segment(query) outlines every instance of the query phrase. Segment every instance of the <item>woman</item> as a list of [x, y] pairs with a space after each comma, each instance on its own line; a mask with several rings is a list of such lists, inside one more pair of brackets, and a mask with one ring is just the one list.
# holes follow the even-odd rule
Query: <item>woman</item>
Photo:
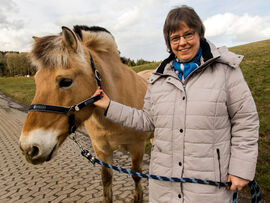
[[171, 10], [166, 19], [163, 30], [165, 40], [170, 56], [162, 62], [149, 79], [149, 84], [142, 110], [131, 108], [110, 100], [102, 90], [98, 89], [95, 94], [103, 93], [103, 98], [94, 104], [105, 109], [107, 118], [126, 127], [144, 131], [154, 131], [154, 141], [151, 154], [150, 169], [151, 174], [173, 177], [186, 177], [225, 182], [232, 181], [230, 189], [190, 183], [176, 183], [153, 180], [149, 180], [149, 202], [156, 202], [232, 202], [232, 190], [240, 190], [254, 178], [257, 158], [257, 147], [259, 123], [255, 104], [250, 91], [243, 77], [239, 65], [243, 57], [230, 52], [225, 47], [217, 48], [204, 38], [205, 29], [201, 20], [193, 9], [185, 6]]

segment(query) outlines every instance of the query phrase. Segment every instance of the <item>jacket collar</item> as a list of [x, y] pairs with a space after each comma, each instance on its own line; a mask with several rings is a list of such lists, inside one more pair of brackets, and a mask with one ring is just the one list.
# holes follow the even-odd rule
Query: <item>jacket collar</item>
[[157, 67], [156, 71], [153, 71], [159, 74], [163, 74], [165, 67], [165, 66], [173, 60], [174, 60], [175, 56], [172, 52], [169, 57], [162, 61], [158, 68]]
[[[201, 66], [204, 66], [210, 63], [215, 61], [217, 62], [226, 64], [233, 68], [234, 68], [238, 67], [241, 62], [243, 58], [243, 56], [235, 54], [232, 52], [228, 51], [228, 47], [224, 47], [216, 48], [214, 44], [204, 38], [200, 41], [200, 45], [202, 49], [202, 52], [203, 62]], [[161, 75], [165, 73], [167, 71], [164, 71], [166, 66], [172, 62], [175, 57], [176, 56], [172, 53], [171, 53], [168, 58], [162, 61], [158, 68], [153, 72], [154, 74]]]

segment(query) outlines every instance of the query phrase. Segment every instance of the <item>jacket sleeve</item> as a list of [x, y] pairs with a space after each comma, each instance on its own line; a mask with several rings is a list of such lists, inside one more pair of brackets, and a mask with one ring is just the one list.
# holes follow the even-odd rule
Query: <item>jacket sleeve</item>
[[151, 114], [151, 105], [152, 107], [149, 86], [144, 99], [144, 105], [142, 110], [140, 110], [115, 102], [116, 101], [111, 101], [106, 113], [106, 118], [125, 127], [133, 129], [133, 130], [149, 132], [154, 130], [154, 126]]
[[227, 105], [230, 118], [231, 122], [231, 155], [229, 166], [229, 174], [245, 179], [249, 180], [253, 180], [255, 175], [258, 152], [259, 123], [259, 120], [257, 112], [255, 103], [252, 96], [248, 86], [239, 67], [235, 68], [229, 68], [226, 75], [227, 95]]

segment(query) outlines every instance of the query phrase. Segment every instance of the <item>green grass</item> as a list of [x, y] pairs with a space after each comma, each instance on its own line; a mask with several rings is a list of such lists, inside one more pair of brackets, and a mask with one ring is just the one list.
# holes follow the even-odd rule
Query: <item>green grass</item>
[[35, 86], [33, 77], [28, 78], [24, 77], [14, 77], [16, 78], [8, 77], [6, 78], [0, 77], [0, 91], [7, 95], [8, 96], [16, 100], [28, 105], [32, 103], [31, 102], [34, 96], [35, 92]]
[[259, 154], [256, 173], [256, 179], [261, 187], [265, 199], [270, 200], [270, 40], [262, 41], [244, 45], [231, 48], [229, 49], [236, 53], [246, 56], [240, 66], [254, 98], [257, 108], [260, 120], [260, 129], [259, 150]]
[[155, 63], [151, 63], [137, 66], [131, 68], [136, 72], [139, 72], [144, 70], [155, 69], [157, 68], [160, 63], [161, 62], [153, 62]]
[[270, 124], [269, 126], [270, 120], [270, 40], [262, 41], [240, 46], [230, 48], [230, 50], [236, 53], [241, 54], [245, 56], [243, 61], [240, 65], [246, 80], [251, 90], [253, 96], [256, 103], [260, 119], [260, 132], [261, 136], [270, 136]]
[[[246, 56], [240, 66], [254, 98], [257, 108], [260, 120], [259, 154], [256, 174], [256, 178], [261, 188], [264, 200], [270, 201], [270, 40], [257, 42], [248, 44], [230, 48], [230, 50], [238, 54]], [[33, 78], [0, 78], [0, 91], [13, 98], [28, 105], [30, 104], [33, 97], [34, 97], [35, 87]], [[149, 69], [156, 69], [160, 62], [153, 63], [132, 67], [137, 72]], [[152, 144], [148, 143], [146, 149], [149, 153]]]

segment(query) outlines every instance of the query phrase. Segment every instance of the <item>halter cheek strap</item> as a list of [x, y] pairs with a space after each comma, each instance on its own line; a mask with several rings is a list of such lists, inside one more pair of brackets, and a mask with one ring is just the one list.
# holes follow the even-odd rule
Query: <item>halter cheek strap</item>
[[90, 52], [89, 51], [90, 58], [91, 66], [95, 75], [95, 78], [99, 87], [102, 88], [101, 77], [101, 76], [97, 69], [96, 68], [93, 58]]
[[[29, 107], [28, 111], [37, 111], [42, 112], [57, 113], [64, 114], [68, 116], [69, 130], [69, 134], [71, 134], [75, 132], [77, 128], [75, 121], [75, 112], [79, 111], [83, 108], [91, 105], [95, 102], [101, 99], [103, 97], [100, 95], [96, 95], [81, 102], [73, 106], [66, 107], [60, 106], [51, 105], [39, 104], [33, 104]], [[102, 86], [100, 74], [96, 68], [93, 58], [90, 52], [89, 51], [91, 66], [92, 67], [95, 77], [95, 78], [99, 87], [102, 88]]]

